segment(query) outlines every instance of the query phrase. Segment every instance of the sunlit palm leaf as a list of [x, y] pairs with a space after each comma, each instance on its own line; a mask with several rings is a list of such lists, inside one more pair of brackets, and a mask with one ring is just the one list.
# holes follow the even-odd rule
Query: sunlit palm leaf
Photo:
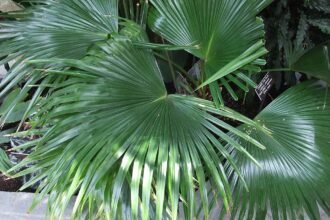
[[262, 165], [262, 169], [257, 167], [230, 147], [228, 149], [236, 162], [249, 187], [249, 193], [244, 189], [231, 168], [227, 166], [227, 172], [231, 177], [234, 188], [234, 208], [232, 218], [245, 216], [249, 219], [264, 219], [269, 209], [274, 219], [298, 219], [306, 213], [310, 219], [320, 219], [319, 206], [330, 215], [330, 190], [329, 186], [330, 178], [330, 150], [329, 146], [330, 140], [330, 98], [325, 88], [316, 83], [305, 83], [287, 91], [272, 103], [257, 116], [256, 121], [271, 131], [270, 135], [247, 126], [242, 126], [241, 129], [265, 145], [268, 149], [264, 151], [257, 150], [244, 141], [242, 143]]
[[[242, 0], [199, 0], [193, 1], [189, 0], [177, 1], [171, 0], [167, 1], [159, 0], [152, 0], [151, 2], [155, 9], [150, 11], [149, 26], [167, 40], [176, 45], [189, 45], [194, 44], [198, 45], [198, 49], [188, 50], [189, 52], [205, 61], [205, 74], [207, 78], [213, 77], [211, 81], [207, 81], [208, 84], [222, 78], [222, 84], [224, 79], [226, 82], [225, 76], [249, 64], [266, 53], [262, 43], [258, 42], [264, 37], [263, 22], [255, 17], [265, 6], [271, 2], [270, 0], [240, 1]], [[211, 91], [216, 102], [221, 101], [221, 93], [216, 82], [211, 85]], [[257, 69], [249, 67], [245, 69], [248, 72]], [[231, 63], [234, 59], [235, 63]]]
[[[75, 218], [79, 216], [87, 209], [93, 216], [98, 211], [108, 219], [113, 219], [121, 214], [122, 210], [117, 207], [127, 206], [135, 219], [141, 212], [142, 219], [148, 219], [155, 209], [154, 218], [161, 219], [165, 215], [164, 208], [169, 207], [171, 218], [177, 219], [179, 198], [184, 201], [186, 219], [196, 216], [195, 200], [197, 187], [203, 188], [207, 178], [214, 183], [213, 188], [217, 195], [221, 195], [227, 205], [231, 202], [230, 188], [218, 153], [231, 161], [231, 157], [217, 139], [218, 135], [226, 142], [234, 144], [235, 149], [250, 157], [244, 148], [224, 133], [222, 129], [232, 131], [246, 140], [262, 148], [264, 147], [243, 133], [216, 118], [216, 116], [224, 116], [239, 120], [252, 126], [256, 126], [254, 122], [226, 108], [216, 110], [211, 102], [185, 96], [167, 95], [156, 61], [149, 50], [134, 49], [129, 40], [124, 37], [116, 37], [106, 43], [98, 45], [99, 49], [93, 49], [92, 54], [83, 60], [51, 60], [80, 69], [80, 71], [49, 71], [49, 74], [67, 74], [71, 78], [58, 85], [58, 90], [54, 92], [41, 107], [36, 117], [36, 126], [51, 126], [38, 142], [34, 151], [19, 167], [31, 162], [34, 167], [17, 175], [38, 170], [44, 171], [33, 181], [43, 179], [41, 196], [50, 193], [50, 207], [54, 216], [61, 216], [69, 200], [75, 192], [79, 192], [74, 211]], [[208, 196], [206, 190], [203, 195], [205, 215], [208, 216]], [[128, 196], [121, 197], [125, 190]], [[127, 30], [126, 35], [133, 36]], [[40, 63], [50, 61], [35, 61]]]

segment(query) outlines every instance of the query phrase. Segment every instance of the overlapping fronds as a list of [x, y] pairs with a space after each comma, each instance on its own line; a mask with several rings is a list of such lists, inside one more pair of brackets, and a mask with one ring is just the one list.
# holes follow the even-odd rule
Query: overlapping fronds
[[[201, 86], [211, 83], [210, 88], [215, 102], [219, 104], [223, 102], [217, 80], [235, 97], [236, 96], [232, 90], [228, 82], [235, 78], [234, 83], [249, 77], [239, 77], [236, 74], [258, 72], [258, 65], [262, 65], [264, 61], [256, 60], [267, 52], [263, 45], [264, 32], [262, 20], [256, 17], [259, 12], [272, 1], [268, 0], [246, 1], [218, 0], [202, 0], [192, 1], [188, 0], [178, 1], [171, 0], [167, 1], [159, 0], [152, 0], [155, 9], [150, 12], [149, 23], [152, 29], [170, 42], [176, 45], [197, 45], [196, 49], [188, 50], [189, 52], [203, 60], [205, 63], [203, 84]], [[236, 73], [227, 77], [230, 73]]]
[[[263, 148], [260, 144], [238, 130], [216, 118], [216, 116], [225, 116], [256, 126], [254, 122], [228, 109], [216, 109], [211, 102], [184, 96], [168, 95], [155, 59], [149, 50], [137, 49], [133, 47], [130, 40], [122, 36], [113, 38], [106, 43], [98, 44], [83, 61], [69, 59], [33, 61], [37, 63], [54, 62], [80, 70], [53, 71], [48, 69], [48, 75], [69, 75], [69, 79], [57, 85], [57, 89], [47, 98], [47, 102], [41, 105], [34, 124], [38, 127], [49, 127], [37, 142], [32, 154], [14, 170], [26, 164], [35, 164], [30, 169], [18, 175], [33, 171], [42, 170], [41, 174], [32, 181], [43, 180], [40, 196], [50, 193], [50, 206], [53, 216], [60, 216], [69, 200], [78, 190], [78, 196], [74, 212], [75, 217], [81, 216], [85, 206], [92, 216], [101, 213], [106, 219], [113, 219], [124, 212], [121, 205], [130, 207], [132, 218], [136, 219], [141, 214], [142, 219], [148, 219], [155, 209], [155, 219], [162, 219], [167, 208], [172, 219], [177, 219], [180, 198], [184, 202], [185, 218], [192, 219], [196, 214], [197, 210], [195, 206], [196, 188], [206, 189], [205, 184], [207, 180], [214, 184], [215, 193], [223, 198], [228, 208], [231, 201], [230, 187], [218, 154], [231, 161], [231, 158], [217, 138], [219, 135], [226, 143], [232, 143], [236, 149], [252, 159], [243, 146], [233, 141], [223, 130], [230, 130], [258, 147]], [[207, 217], [209, 207], [207, 193], [204, 189], [202, 194], [204, 209]], [[123, 30], [126, 35], [134, 36], [129, 30]], [[122, 197], [124, 190], [127, 196]]]

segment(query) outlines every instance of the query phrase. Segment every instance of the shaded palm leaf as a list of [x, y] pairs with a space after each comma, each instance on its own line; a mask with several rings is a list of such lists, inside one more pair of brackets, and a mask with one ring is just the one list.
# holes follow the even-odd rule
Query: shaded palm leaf
[[[204, 60], [205, 64], [205, 76], [211, 79], [205, 82], [208, 84], [220, 79], [221, 83], [228, 89], [225, 76], [244, 67], [247, 72], [253, 72], [257, 68], [248, 65], [266, 53], [263, 44], [260, 40], [264, 38], [263, 24], [260, 19], [256, 19], [256, 15], [268, 4], [272, 1], [268, 0], [248, 1], [228, 0], [199, 0], [193, 1], [187, 0], [179, 1], [169, 0], [171, 1], [153, 0], [151, 2], [155, 8], [150, 14], [149, 23], [150, 27], [171, 43], [178, 45], [189, 45], [194, 44], [199, 45], [197, 49], [187, 50], [192, 54]], [[211, 88], [214, 99], [217, 103], [222, 100], [220, 91], [217, 83], [212, 83]]]
[[309, 82], [290, 89], [273, 102], [256, 117], [255, 121], [264, 126], [272, 132], [268, 135], [259, 130], [244, 125], [240, 129], [267, 146], [267, 150], [261, 151], [251, 147], [244, 140], [239, 140], [262, 165], [262, 169], [257, 167], [229, 146], [228, 149], [231, 153], [249, 187], [249, 193], [245, 190], [231, 167], [227, 167], [227, 171], [231, 178], [231, 183], [234, 188], [234, 209], [232, 213], [232, 218], [237, 217], [251, 219], [265, 219], [267, 213], [270, 209], [273, 219], [299, 219], [306, 213], [310, 219], [320, 219], [319, 206], [330, 215], [330, 193], [329, 189], [330, 175], [330, 150], [329, 146], [330, 140], [330, 99], [325, 88], [316, 83]]
[[330, 82], [330, 44], [329, 42], [322, 45], [317, 46], [308, 50], [303, 53], [303, 55], [298, 58], [291, 64], [290, 69], [304, 73], [305, 73], [311, 76], [324, 80], [328, 83]]

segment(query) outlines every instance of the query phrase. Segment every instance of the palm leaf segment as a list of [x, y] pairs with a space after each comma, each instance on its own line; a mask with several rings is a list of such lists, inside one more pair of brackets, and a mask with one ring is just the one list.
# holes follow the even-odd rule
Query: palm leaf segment
[[257, 167], [234, 150], [229, 147], [229, 151], [233, 150], [231, 154], [238, 166], [248, 185], [249, 192], [247, 192], [237, 178], [229, 164], [227, 168], [228, 174], [232, 180], [231, 184], [235, 186], [234, 193], [234, 209], [232, 213], [232, 218], [265, 219], [270, 209], [273, 219], [295, 219], [306, 218], [306, 214], [309, 219], [320, 219], [319, 206], [330, 215], [330, 193], [329, 189], [330, 175], [329, 165], [330, 161], [329, 137], [330, 110], [329, 105], [330, 99], [325, 88], [316, 83], [305, 83], [289, 90], [273, 102], [257, 116], [256, 120], [271, 131], [271, 135], [243, 125], [240, 130], [247, 132], [252, 137], [258, 140], [267, 147], [267, 151], [260, 151], [250, 147], [245, 141], [241, 142], [261, 164], [263, 169]]
[[143, 219], [162, 219], [167, 208], [172, 219], [177, 219], [180, 198], [184, 202], [185, 218], [192, 219], [196, 214], [195, 200], [196, 196], [195, 187], [206, 189], [201, 193], [205, 215], [208, 216], [209, 207], [208, 196], [205, 185], [207, 179], [214, 184], [215, 195], [221, 195], [228, 208], [231, 201], [231, 192], [218, 152], [230, 161], [231, 157], [216, 137], [220, 136], [228, 143], [232, 143], [237, 150], [250, 157], [249, 153], [239, 144], [233, 141], [222, 129], [229, 130], [259, 147], [264, 147], [247, 135], [219, 120], [215, 116], [223, 116], [242, 121], [252, 126], [257, 126], [254, 122], [226, 108], [216, 109], [211, 102], [189, 97], [167, 94], [159, 69], [151, 51], [133, 48], [131, 39], [142, 41], [146, 40], [145, 35], [131, 22], [121, 33], [105, 43], [96, 44], [91, 50], [90, 55], [82, 60], [58, 59], [33, 61], [40, 64], [47, 63], [73, 67], [80, 70], [47, 70], [47, 75], [67, 75], [68, 79], [55, 84], [57, 89], [51, 94], [46, 103], [41, 102], [40, 110], [35, 117], [35, 127], [50, 127], [45, 130], [31, 130], [42, 134], [42, 139], [19, 147], [24, 148], [36, 144], [34, 151], [25, 161], [11, 170], [16, 170], [28, 164], [32, 164], [32, 168], [19, 172], [18, 176], [31, 172], [42, 171], [40, 175], [33, 179], [26, 187], [38, 180], [42, 180], [40, 199], [49, 192], [51, 214], [57, 217], [62, 215], [66, 205], [75, 192], [79, 192], [73, 216], [79, 218], [86, 209], [92, 218], [100, 215], [111, 220], [124, 215], [129, 208], [132, 217], [125, 217], [136, 219], [140, 214]]
[[[205, 63], [204, 73], [207, 78], [201, 86], [211, 83], [210, 88], [215, 102], [218, 103], [222, 102], [221, 92], [218, 85], [215, 81], [219, 80], [227, 90], [231, 93], [234, 98], [238, 98], [227, 81], [233, 81], [237, 86], [246, 90], [246, 87], [242, 84], [251, 83], [242, 72], [247, 73], [259, 72], [258, 64], [264, 63], [257, 59], [267, 52], [263, 45], [262, 39], [264, 38], [263, 22], [259, 19], [256, 19], [256, 15], [267, 5], [272, 1], [268, 0], [241, 1], [223, 0], [199, 0], [195, 1], [187, 0], [178, 1], [172, 0], [167, 1], [159, 0], [151, 0], [155, 8], [150, 14], [149, 24], [152, 29], [170, 42], [176, 45], [196, 45], [196, 49], [187, 50], [192, 54], [202, 59]], [[242, 79], [244, 83], [240, 83]]]

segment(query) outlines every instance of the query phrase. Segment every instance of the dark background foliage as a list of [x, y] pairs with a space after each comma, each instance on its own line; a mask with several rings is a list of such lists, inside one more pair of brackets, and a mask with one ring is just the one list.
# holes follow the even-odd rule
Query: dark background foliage
[[[330, 14], [328, 10], [330, 2], [328, 1], [317, 0], [313, 1], [301, 0], [276, 0], [268, 7], [263, 11], [262, 16], [265, 22], [266, 40], [267, 49], [270, 51], [267, 60], [267, 68], [270, 69], [287, 67], [289, 58], [288, 54], [289, 47], [288, 43], [293, 42], [298, 40], [304, 42], [301, 46], [305, 49], [307, 49], [320, 44], [330, 39], [329, 33], [326, 33], [316, 26], [312, 25], [311, 21], [315, 19], [323, 19], [324, 21], [330, 18]], [[272, 73], [276, 80], [276, 89], [282, 91], [293, 85], [295, 85], [297, 81], [297, 77], [295, 75], [285, 71], [280, 71]], [[294, 51], [302, 48], [293, 48]]]

